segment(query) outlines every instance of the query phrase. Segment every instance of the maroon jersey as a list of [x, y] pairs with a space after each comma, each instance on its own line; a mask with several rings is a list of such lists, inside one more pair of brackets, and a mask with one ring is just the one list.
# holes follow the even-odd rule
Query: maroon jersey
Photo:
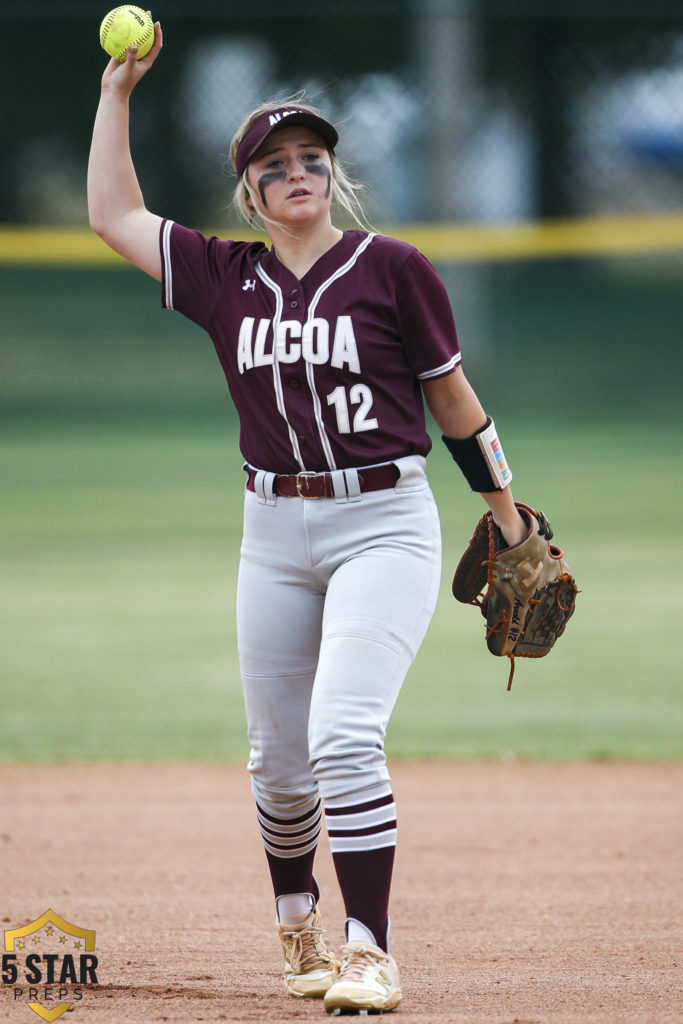
[[161, 227], [162, 304], [179, 311], [206, 330], [214, 342], [240, 421], [240, 449], [250, 465], [270, 472], [287, 473], [360, 467], [413, 454], [426, 455], [432, 446], [426, 428], [420, 381], [445, 376], [461, 361], [450, 302], [444, 286], [431, 264], [413, 247], [398, 240], [358, 230], [348, 231], [299, 281], [263, 243], [223, 241], [165, 220]]

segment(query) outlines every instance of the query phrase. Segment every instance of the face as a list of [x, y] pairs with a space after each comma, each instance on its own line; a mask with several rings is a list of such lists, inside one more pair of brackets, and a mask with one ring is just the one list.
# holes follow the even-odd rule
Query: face
[[322, 139], [311, 129], [301, 126], [277, 130], [267, 138], [248, 165], [247, 180], [250, 187], [250, 203], [256, 211], [277, 222], [304, 223], [329, 215], [333, 183], [330, 154]]

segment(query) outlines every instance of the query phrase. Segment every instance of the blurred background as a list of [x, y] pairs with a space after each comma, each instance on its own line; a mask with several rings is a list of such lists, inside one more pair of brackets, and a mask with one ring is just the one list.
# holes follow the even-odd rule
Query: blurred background
[[[191, 5], [168, 0], [155, 12], [166, 32], [163, 56], [133, 97], [132, 146], [147, 205], [160, 214], [221, 235], [245, 235], [228, 208], [234, 181], [226, 162], [231, 134], [253, 104], [302, 90], [341, 126], [340, 156], [366, 188], [365, 207], [372, 225], [416, 242], [437, 265], [451, 293], [466, 360], [496, 401], [507, 403], [518, 360], [506, 359], [505, 381], [492, 361], [496, 353], [513, 351], [554, 366], [567, 386], [535, 397], [558, 415], [586, 414], [599, 398], [604, 412], [632, 415], [631, 381], [651, 415], [677, 399], [670, 361], [678, 355], [683, 207], [683, 14], [676, 0], [338, 0], [260, 0], [228, 10], [219, 0], [197, 0]], [[88, 146], [105, 59], [97, 35], [106, 6], [87, 0], [6, 0], [0, 8], [3, 145], [0, 149], [0, 264], [3, 274], [3, 402], [14, 415], [85, 411], [149, 413], [151, 406], [220, 416], [226, 401], [220, 377], [173, 340], [188, 329], [158, 316], [149, 303], [126, 302], [118, 316], [146, 317], [145, 333], [168, 339], [164, 361], [125, 330], [118, 333], [115, 354], [105, 342], [104, 304], [121, 287], [144, 290], [143, 283], [106, 272], [123, 264], [88, 232], [85, 187]]]
[[[165, 50], [132, 99], [132, 149], [147, 205], [154, 212], [226, 237], [246, 237], [228, 208], [234, 180], [226, 165], [230, 135], [252, 105], [301, 90], [341, 127], [339, 153], [353, 176], [366, 184], [365, 209], [373, 226], [416, 243], [437, 266], [451, 295], [468, 374], [501, 427], [521, 496], [558, 517], [580, 586], [586, 584], [567, 651], [530, 668], [543, 688], [517, 683], [515, 723], [468, 703], [472, 679], [496, 678], [468, 608], [458, 634], [477, 636], [457, 673], [452, 666], [454, 612], [446, 592], [424, 655], [436, 693], [400, 705], [395, 743], [398, 751], [476, 754], [505, 751], [544, 755], [681, 754], [680, 660], [664, 641], [677, 633], [674, 567], [681, 490], [674, 456], [681, 439], [681, 329], [683, 266], [683, 12], [679, 0], [264, 0], [234, 6], [212, 0], [166, 0], [151, 13], [163, 23]], [[87, 0], [5, 0], [0, 7], [2, 139], [0, 150], [0, 378], [4, 571], [0, 756], [224, 754], [228, 735], [241, 753], [242, 726], [231, 619], [241, 484], [234, 417], [211, 344], [196, 327], [161, 309], [158, 285], [114, 256], [87, 228], [85, 179], [89, 139], [106, 58], [98, 44], [99, 25], [109, 6]], [[449, 567], [471, 530], [478, 499], [454, 490], [452, 467], [436, 449], [430, 460], [445, 527]], [[415, 722], [440, 707], [443, 737], [415, 741]], [[610, 622], [598, 615], [617, 593], [622, 604]], [[548, 690], [548, 672], [564, 674], [566, 689]]]
[[[191, 4], [164, 0], [153, 14], [165, 28], [165, 54], [136, 97], [133, 136], [136, 160], [151, 205], [184, 222], [209, 225], [221, 221], [231, 182], [222, 171], [231, 134], [246, 112], [260, 101], [304, 89], [343, 128], [340, 152], [371, 192], [367, 211], [373, 221], [395, 223], [430, 220], [501, 221], [540, 217], [637, 212], [663, 213], [679, 209], [683, 147], [683, 17], [677, 0], [389, 0], [319, 0], [315, 2], [263, 0], [229, 7], [218, 0], [196, 0]], [[103, 56], [98, 46], [99, 19], [107, 8], [90, 0], [7, 0], [2, 4], [4, 141], [0, 162], [0, 221], [16, 223], [86, 224], [83, 175]]]

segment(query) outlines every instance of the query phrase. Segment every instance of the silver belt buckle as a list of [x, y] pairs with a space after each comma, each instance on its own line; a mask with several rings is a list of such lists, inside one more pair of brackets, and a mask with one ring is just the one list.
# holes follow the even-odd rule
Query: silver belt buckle
[[297, 494], [302, 498], [309, 500], [316, 500], [319, 496], [302, 492], [302, 478], [307, 479], [316, 477], [318, 474], [313, 471], [303, 471], [298, 473], [296, 479], [296, 484]]

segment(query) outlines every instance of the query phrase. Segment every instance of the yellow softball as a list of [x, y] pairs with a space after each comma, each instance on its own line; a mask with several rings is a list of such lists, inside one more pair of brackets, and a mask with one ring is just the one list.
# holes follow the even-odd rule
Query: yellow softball
[[130, 45], [138, 45], [138, 59], [144, 57], [152, 47], [155, 36], [154, 23], [147, 12], [136, 6], [128, 5], [115, 8], [104, 17], [100, 27], [100, 43], [105, 52], [120, 62], [125, 62], [127, 49]]

